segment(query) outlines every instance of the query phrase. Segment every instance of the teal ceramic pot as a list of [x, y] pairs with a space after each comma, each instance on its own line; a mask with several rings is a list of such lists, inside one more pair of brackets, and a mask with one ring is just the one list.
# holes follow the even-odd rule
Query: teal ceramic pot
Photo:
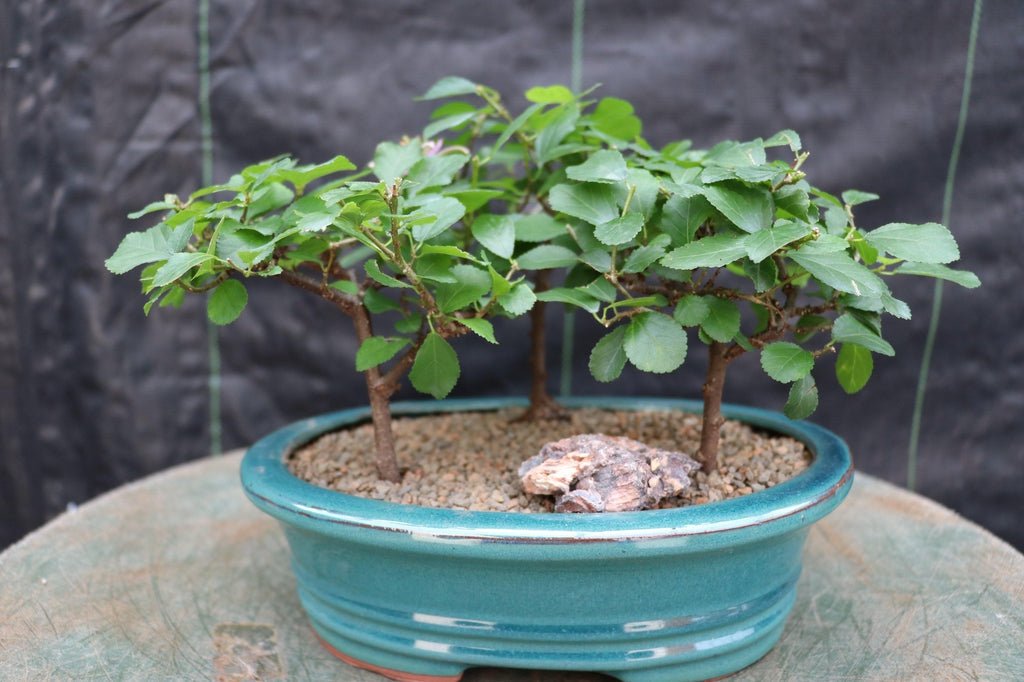
[[[741, 498], [687, 508], [609, 514], [529, 514], [445, 510], [386, 503], [324, 490], [293, 477], [283, 463], [289, 452], [321, 434], [368, 420], [368, 409], [347, 410], [295, 423], [260, 440], [245, 454], [241, 474], [245, 491], [255, 505], [281, 522], [291, 547], [299, 595], [321, 640], [340, 658], [399, 680], [458, 680], [465, 669], [478, 666], [603, 672], [626, 682], [678, 682], [723, 676], [757, 661], [778, 641], [794, 601], [803, 545], [810, 525], [836, 508], [853, 483], [849, 450], [841, 439], [823, 428], [758, 409], [728, 406], [725, 415], [764, 429], [793, 436], [807, 444], [815, 457], [808, 469], [785, 483]], [[700, 411], [697, 403], [678, 400], [621, 398], [566, 399], [567, 407]], [[526, 404], [519, 399], [395, 403], [395, 415], [495, 409]]]

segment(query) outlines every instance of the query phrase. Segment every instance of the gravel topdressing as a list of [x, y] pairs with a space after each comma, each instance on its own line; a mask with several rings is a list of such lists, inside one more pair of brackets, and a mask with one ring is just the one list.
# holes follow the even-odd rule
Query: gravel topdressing
[[[482, 511], [552, 512], [552, 498], [529, 495], [523, 492], [516, 470], [523, 461], [536, 454], [545, 443], [579, 433], [601, 433], [632, 438], [654, 447], [676, 450], [695, 456], [699, 447], [700, 417], [675, 411], [617, 411], [582, 409], [571, 411], [569, 421], [514, 422], [522, 410], [510, 409], [489, 412], [464, 412], [394, 419], [394, 429], [398, 458], [404, 476], [400, 484], [378, 480], [373, 463], [373, 427], [368, 423], [324, 435], [293, 453], [287, 462], [289, 470], [301, 479], [326, 488], [373, 499], [432, 507]], [[807, 467], [811, 458], [804, 445], [792, 438], [756, 431], [741, 423], [727, 420], [722, 428], [718, 471], [709, 475], [699, 472], [693, 475], [693, 486], [680, 496], [662, 501], [661, 508], [704, 503], [750, 494], [789, 479]]]

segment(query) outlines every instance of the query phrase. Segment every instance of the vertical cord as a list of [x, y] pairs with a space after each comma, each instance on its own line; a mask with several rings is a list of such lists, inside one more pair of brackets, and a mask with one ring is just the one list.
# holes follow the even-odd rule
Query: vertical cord
[[[917, 481], [918, 450], [921, 422], [929, 372], [941, 311], [943, 292], [943, 280], [937, 279], [934, 285], [931, 313], [917, 384], [911, 427], [907, 464], [907, 487], [911, 490], [916, 489]], [[948, 166], [943, 198], [942, 223], [949, 228], [956, 173], [967, 119], [973, 74], [975, 51], [982, 9], [983, 0], [975, 0], [973, 9], [967, 53], [963, 88], [956, 131]]]
[[[200, 120], [201, 142], [201, 178], [203, 187], [212, 184], [213, 168], [212, 123], [210, 107], [209, 11], [209, 0], [198, 0], [198, 74], [199, 82], [198, 105]], [[210, 454], [218, 454], [222, 452], [221, 387], [221, 362], [218, 327], [206, 319], [208, 347], [208, 381]]]
[[[575, 323], [575, 311], [567, 306], [564, 314], [560, 382], [560, 396], [569, 398], [572, 388]], [[573, 91], [578, 93], [582, 90], [583, 34], [583, 25], [585, 0], [574, 0], [572, 29], [571, 66], [571, 87]]]

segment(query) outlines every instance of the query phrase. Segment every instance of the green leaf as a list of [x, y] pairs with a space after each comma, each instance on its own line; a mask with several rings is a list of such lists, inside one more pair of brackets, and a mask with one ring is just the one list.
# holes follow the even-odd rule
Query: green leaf
[[810, 226], [804, 223], [782, 222], [769, 229], [762, 230], [749, 236], [744, 239], [744, 245], [747, 255], [755, 263], [759, 263], [786, 245], [811, 233]]
[[403, 145], [390, 142], [382, 142], [376, 148], [373, 161], [373, 171], [376, 177], [390, 185], [397, 178], [404, 176], [412, 167], [418, 161], [422, 158], [422, 149], [418, 140], [414, 139]]
[[835, 320], [832, 330], [832, 336], [835, 341], [856, 344], [876, 353], [888, 356], [894, 356], [895, 352], [892, 346], [878, 335], [874, 330], [850, 313], [845, 313]]
[[666, 247], [670, 242], [669, 236], [662, 234], [651, 240], [647, 245], [636, 248], [630, 252], [621, 268], [621, 272], [626, 273], [636, 273], [645, 271], [650, 266], [664, 256]]
[[783, 410], [785, 415], [791, 419], [804, 419], [808, 417], [816, 410], [819, 400], [817, 387], [812, 375], [808, 374], [792, 383], [788, 398]]
[[859, 345], [851, 343], [845, 343], [841, 347], [836, 360], [835, 369], [837, 380], [846, 393], [851, 394], [857, 393], [866, 385], [873, 371], [873, 357], [869, 350]]
[[837, 290], [857, 295], [882, 293], [886, 291], [885, 284], [872, 272], [862, 265], [853, 261], [845, 252], [822, 252], [802, 247], [786, 255], [810, 273], [815, 278]]
[[776, 208], [786, 212], [797, 218], [806, 220], [809, 216], [810, 206], [810, 199], [808, 193], [803, 189], [799, 187], [791, 185], [787, 185], [774, 192], [774, 196]]
[[700, 324], [702, 330], [713, 340], [721, 342], [727, 342], [733, 339], [740, 329], [740, 310], [732, 301], [712, 296], [703, 297], [708, 307], [708, 312], [705, 318]]
[[498, 303], [508, 314], [514, 317], [521, 315], [529, 311], [538, 299], [532, 289], [524, 282], [520, 282], [513, 286], [509, 292], [498, 297]]
[[799, 135], [793, 130], [786, 129], [779, 132], [769, 138], [762, 144], [766, 147], [770, 147], [787, 145], [795, 153], [799, 152], [802, 148], [802, 143]]
[[382, 285], [399, 288], [413, 288], [410, 284], [397, 279], [381, 271], [378, 261], [371, 259], [366, 261], [364, 265], [367, 275], [372, 279]]
[[842, 199], [845, 204], [852, 206], [880, 199], [877, 194], [855, 190], [847, 190], [842, 193]]
[[515, 224], [515, 240], [522, 242], [542, 242], [560, 236], [565, 235], [567, 231], [565, 223], [545, 213], [538, 213], [529, 215], [517, 215], [513, 217]]
[[504, 193], [498, 190], [476, 189], [466, 189], [468, 190], [447, 191], [446, 195], [459, 201], [464, 206], [466, 211], [474, 211], [482, 207], [492, 199], [499, 197]]
[[619, 216], [619, 211], [615, 189], [609, 186], [596, 183], [585, 183], [576, 185], [564, 184], [557, 185], [551, 189], [549, 196], [549, 203], [553, 209], [567, 215], [581, 219], [593, 225], [599, 225], [614, 219]]
[[800, 317], [794, 330], [794, 335], [797, 340], [802, 343], [810, 338], [820, 331], [830, 327], [831, 321], [823, 316], [817, 315], [804, 315]]
[[660, 191], [660, 183], [650, 172], [639, 168], [630, 168], [627, 173], [626, 186], [635, 188], [633, 197], [628, 209], [629, 212], [642, 214], [646, 221], [650, 219], [654, 212]]
[[616, 300], [618, 293], [614, 286], [603, 277], [597, 277], [590, 283], [583, 287], [579, 287], [581, 291], [599, 300], [610, 304]]
[[398, 303], [391, 298], [372, 288], [365, 291], [363, 298], [364, 304], [371, 313], [378, 314], [390, 311], [397, 311], [401, 309]]
[[485, 319], [479, 318], [460, 318], [459, 322], [487, 341], [493, 344], [498, 344], [495, 336], [493, 326], [491, 322]]
[[488, 270], [491, 277], [492, 285], [492, 295], [497, 298], [499, 298], [510, 291], [513, 285], [503, 276], [496, 271], [493, 266], [488, 265]]
[[431, 395], [436, 399], [441, 399], [447, 396], [455, 386], [460, 374], [459, 362], [455, 351], [447, 341], [435, 332], [430, 332], [418, 350], [409, 374], [410, 382], [417, 391]]
[[356, 169], [356, 167], [349, 159], [342, 155], [338, 155], [333, 158], [320, 164], [300, 166], [294, 168], [278, 170], [276, 174], [281, 179], [292, 183], [298, 193], [302, 193], [309, 183], [328, 175], [343, 171]]
[[865, 233], [865, 239], [873, 246], [881, 251], [887, 252], [896, 258], [914, 262], [936, 264], [947, 263], [957, 260], [960, 256], [958, 247], [952, 235], [946, 227], [936, 223], [915, 224], [892, 223]]
[[138, 266], [165, 260], [184, 249], [192, 233], [193, 222], [189, 220], [173, 229], [162, 223], [142, 232], [129, 233], [123, 239], [113, 255], [104, 262], [106, 267], [112, 274], [123, 274]]
[[683, 297], [678, 301], [673, 314], [674, 319], [680, 324], [684, 326], [698, 326], [706, 319], [710, 311], [708, 300], [704, 297], [691, 294]]
[[594, 236], [605, 245], [614, 246], [628, 243], [634, 239], [640, 232], [644, 224], [643, 214], [635, 213], [627, 213], [627, 214], [596, 226]]
[[449, 76], [439, 79], [435, 84], [430, 87], [426, 93], [418, 98], [420, 100], [430, 100], [476, 93], [477, 85], [471, 81], [461, 77], [453, 76]]
[[705, 267], [720, 267], [732, 262], [746, 255], [744, 243], [746, 235], [738, 235], [723, 233], [699, 239], [679, 247], [671, 252], [660, 261], [665, 266], [681, 270], [689, 270]]
[[214, 259], [213, 255], [206, 253], [175, 253], [156, 272], [151, 283], [154, 288], [169, 284], [177, 280], [187, 273], [192, 268]]
[[622, 99], [611, 97], [607, 97], [600, 100], [596, 108], [590, 115], [591, 123], [595, 129], [602, 133], [621, 140], [633, 140], [642, 133], [642, 124], [640, 119], [634, 115], [634, 108], [629, 102]]
[[128, 214], [127, 217], [134, 220], [154, 212], [171, 210], [175, 208], [175, 202], [166, 200], [151, 203], [139, 210]]
[[561, 104], [573, 101], [574, 95], [570, 89], [562, 85], [554, 85], [550, 86], [538, 86], [532, 87], [526, 91], [525, 98], [529, 101], [542, 104]]
[[401, 333], [410, 334], [417, 333], [423, 324], [423, 315], [415, 313], [396, 320], [394, 325], [396, 330]]
[[469, 157], [464, 154], [445, 154], [440, 156], [425, 157], [416, 162], [409, 170], [407, 180], [408, 184], [414, 184], [417, 192], [428, 188], [441, 186], [450, 184], [457, 173], [468, 161]]
[[552, 244], [543, 244], [529, 250], [518, 257], [516, 261], [520, 268], [526, 270], [540, 270], [558, 268], [572, 265], [576, 263], [578, 259], [576, 254], [568, 248]]
[[600, 150], [589, 156], [585, 162], [579, 165], [568, 167], [566, 171], [567, 176], [571, 179], [583, 182], [591, 182], [615, 184], [625, 181], [627, 176], [627, 166], [622, 154], [617, 151], [609, 150]]
[[558, 156], [557, 149], [562, 140], [573, 131], [579, 116], [578, 108], [574, 105], [561, 105], [562, 110], [537, 135], [535, 146], [539, 164], [543, 164]]
[[374, 336], [367, 339], [360, 345], [355, 358], [356, 370], [362, 372], [386, 362], [392, 358], [409, 343], [408, 339], [400, 338], [378, 337]]
[[422, 244], [419, 249], [419, 253], [423, 255], [432, 254], [439, 254], [468, 260], [481, 264], [483, 263], [468, 252], [455, 246], [440, 244]]
[[218, 286], [209, 296], [207, 300], [207, 314], [210, 321], [218, 325], [226, 325], [237, 319], [245, 308], [248, 298], [245, 286], [240, 282], [234, 279], [229, 279]]
[[459, 126], [464, 124], [473, 118], [477, 114], [476, 110], [449, 115], [432, 122], [425, 127], [423, 131], [424, 140], [432, 138], [439, 133]]
[[548, 302], [558, 302], [576, 306], [581, 308], [591, 313], [596, 313], [600, 307], [600, 303], [597, 299], [590, 295], [575, 289], [565, 288], [554, 288], [537, 294], [537, 300]]
[[685, 360], [687, 349], [687, 335], [679, 324], [671, 318], [661, 313], [648, 312], [634, 316], [626, 328], [624, 348], [627, 357], [632, 364], [643, 371], [654, 373], [668, 373], [678, 368]]
[[473, 222], [471, 230], [475, 239], [486, 248], [502, 258], [507, 259], [511, 258], [514, 250], [516, 237], [516, 224], [510, 215], [498, 215], [486, 214], [477, 217]]
[[598, 381], [608, 383], [619, 377], [626, 363], [627, 359], [624, 345], [626, 332], [626, 326], [620, 326], [601, 338], [595, 345], [591, 352], [589, 360], [589, 368], [593, 377]]
[[536, 113], [543, 108], [544, 104], [533, 104], [522, 112], [511, 121], [500, 135], [491, 150], [489, 154], [493, 157], [522, 126]]
[[358, 293], [358, 285], [356, 282], [347, 280], [339, 280], [330, 283], [330, 287], [347, 294], [354, 295]]
[[460, 264], [451, 267], [451, 274], [457, 281], [453, 284], [443, 284], [437, 287], [435, 299], [442, 312], [449, 313], [459, 310], [477, 301], [488, 293], [491, 287], [491, 278], [489, 273], [469, 265]]
[[751, 279], [757, 292], [763, 292], [773, 287], [778, 282], [778, 269], [774, 260], [770, 259], [766, 259], [758, 263], [754, 263], [747, 261], [743, 262], [742, 267], [744, 274]]
[[705, 187], [703, 196], [731, 222], [745, 232], [752, 233], [770, 227], [774, 216], [774, 203], [770, 192], [762, 188], [752, 188], [740, 183], [726, 181]]
[[713, 207], [702, 195], [696, 195], [687, 197], [676, 194], [669, 198], [665, 203], [662, 210], [662, 230], [671, 237], [673, 244], [682, 245], [692, 242], [697, 231], [700, 227], [713, 213]]
[[825, 212], [825, 223], [828, 233], [841, 236], [847, 230], [849, 217], [844, 208], [833, 206], [827, 206]]
[[894, 271], [899, 274], [926, 276], [950, 281], [966, 288], [977, 288], [981, 283], [978, 277], [973, 272], [962, 270], [956, 270], [943, 265], [912, 262], [905, 262]]
[[413, 224], [412, 233], [414, 239], [421, 242], [440, 235], [464, 216], [466, 210], [462, 203], [455, 199], [448, 197], [443, 197], [430, 202], [422, 206], [408, 217], [412, 221], [425, 220], [420, 224]]
[[898, 299], [887, 293], [883, 293], [880, 298], [883, 309], [890, 314], [898, 318], [908, 320], [912, 317], [911, 311], [908, 305], [903, 301]]
[[774, 342], [763, 347], [761, 353], [761, 364], [763, 369], [771, 378], [783, 383], [789, 383], [807, 376], [813, 367], [814, 357], [812, 353], [790, 342]]
[[610, 272], [612, 264], [611, 258], [611, 254], [607, 251], [603, 249], [594, 249], [584, 253], [579, 256], [579, 260], [593, 269], [598, 272], [605, 273]]

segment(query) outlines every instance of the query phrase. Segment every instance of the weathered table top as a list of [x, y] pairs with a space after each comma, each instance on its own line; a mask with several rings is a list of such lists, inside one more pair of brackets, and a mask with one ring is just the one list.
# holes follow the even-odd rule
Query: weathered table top
[[[0, 555], [0, 680], [341, 680], [349, 682], [380, 682], [380, 676], [345, 666], [319, 646], [298, 604], [283, 535], [275, 523], [247, 503], [236, 480], [240, 453], [179, 467], [120, 489], [59, 518]], [[754, 680], [955, 679], [1024, 680], [1024, 555], [936, 503], [860, 474], [846, 503], [811, 532], [796, 607], [778, 646], [765, 658], [733, 679]], [[606, 678], [585, 674], [470, 671], [465, 682], [583, 681]]]

